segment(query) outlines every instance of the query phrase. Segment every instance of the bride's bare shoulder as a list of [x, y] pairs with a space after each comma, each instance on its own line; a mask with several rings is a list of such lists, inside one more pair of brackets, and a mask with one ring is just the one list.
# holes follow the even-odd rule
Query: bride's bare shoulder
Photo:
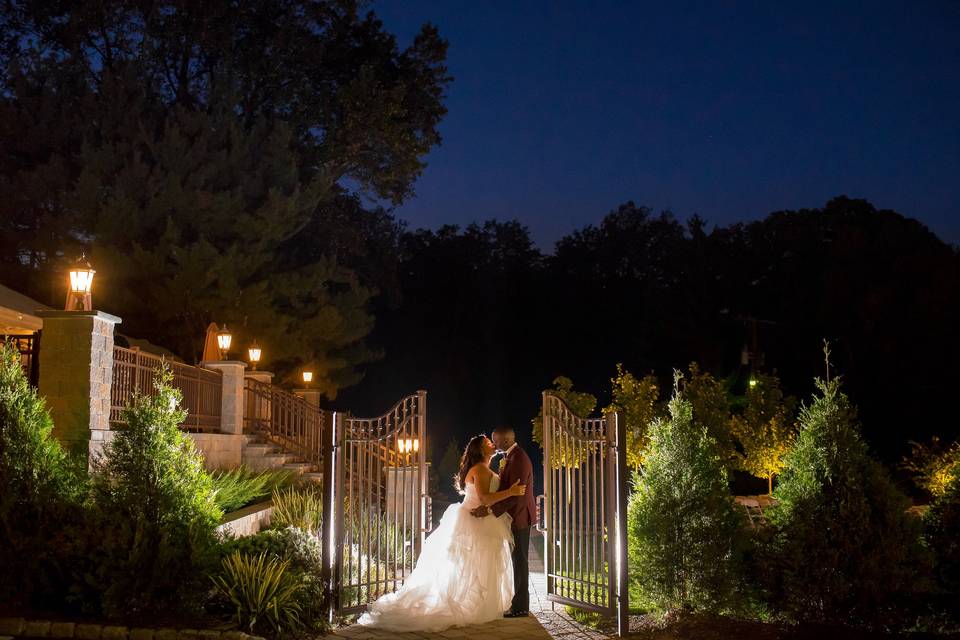
[[481, 462], [474, 465], [470, 470], [468, 474], [468, 478], [471, 477], [484, 479], [489, 477], [492, 472], [486, 464]]

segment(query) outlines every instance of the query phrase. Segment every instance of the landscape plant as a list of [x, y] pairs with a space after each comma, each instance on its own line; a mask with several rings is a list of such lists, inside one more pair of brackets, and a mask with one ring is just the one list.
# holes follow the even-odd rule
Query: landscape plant
[[281, 636], [286, 633], [299, 631], [302, 627], [300, 598], [301, 584], [288, 573], [289, 562], [263, 553], [255, 556], [234, 552], [222, 560], [222, 573], [214, 577], [213, 581], [219, 593], [228, 599], [234, 609], [234, 620], [238, 627], [250, 633], [259, 633], [265, 631]]
[[784, 459], [785, 465], [774, 495], [780, 504], [766, 512], [773, 529], [767, 575], [772, 578], [771, 593], [774, 605], [794, 619], [846, 623], [892, 624], [912, 587], [921, 561], [918, 545], [918, 527], [905, 513], [910, 503], [894, 485], [886, 471], [871, 457], [861, 436], [855, 407], [842, 391], [839, 377], [828, 381], [815, 380], [819, 394], [800, 409], [798, 440]]
[[668, 405], [668, 417], [654, 420], [649, 429], [649, 443], [643, 454], [644, 464], [635, 477], [634, 488], [628, 504], [628, 552], [631, 577], [645, 599], [664, 611], [679, 610], [719, 611], [729, 602], [735, 583], [735, 558], [736, 536], [742, 520], [735, 511], [727, 485], [727, 475], [714, 441], [705, 427], [696, 424], [692, 405], [675, 385], [673, 396]]
[[212, 475], [214, 501], [222, 512], [228, 513], [242, 508], [270, 495], [276, 490], [286, 488], [292, 484], [297, 474], [292, 470], [274, 469], [259, 471], [254, 471], [242, 465], [238, 468], [215, 471]]
[[636, 469], [643, 463], [642, 453], [647, 444], [647, 430], [656, 415], [660, 391], [657, 378], [651, 374], [638, 378], [626, 370], [623, 365], [618, 363], [616, 376], [611, 380], [612, 390], [612, 404], [604, 412], [623, 411], [625, 415], [626, 425], [627, 464]]
[[0, 579], [0, 595], [3, 599], [50, 598], [54, 592], [61, 597], [70, 577], [64, 573], [66, 557], [73, 544], [73, 535], [83, 524], [82, 504], [86, 493], [86, 474], [80, 459], [70, 456], [52, 434], [53, 424], [43, 401], [24, 375], [17, 346], [11, 341], [0, 346], [0, 566], [5, 576], [19, 576], [17, 581]]
[[274, 490], [272, 499], [274, 509], [271, 517], [271, 524], [276, 527], [295, 527], [318, 536], [323, 523], [323, 501], [322, 492], [315, 487], [305, 486]]
[[172, 372], [165, 366], [155, 372], [153, 394], [137, 394], [123, 412], [124, 425], [105, 446], [103, 456], [93, 460], [92, 490], [91, 494], [93, 543], [88, 582], [100, 596], [102, 609], [109, 615], [150, 611], [154, 612], [187, 611], [202, 607], [204, 591], [210, 586], [205, 577], [215, 560], [215, 530], [222, 516], [214, 501], [212, 481], [203, 466], [203, 459], [190, 438], [178, 428], [186, 414], [180, 407], [182, 393], [172, 386]]
[[741, 467], [751, 475], [768, 480], [768, 494], [773, 492], [773, 479], [783, 468], [785, 455], [792, 445], [796, 431], [793, 421], [794, 398], [784, 398], [777, 376], [759, 373], [754, 375], [753, 382], [747, 390], [745, 407], [742, 413], [730, 417], [730, 431], [742, 449]]

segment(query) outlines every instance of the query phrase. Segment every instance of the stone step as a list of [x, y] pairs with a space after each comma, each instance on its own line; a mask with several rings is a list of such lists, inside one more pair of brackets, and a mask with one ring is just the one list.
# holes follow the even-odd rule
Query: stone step
[[322, 482], [323, 476], [321, 472], [312, 471], [308, 471], [301, 474], [304, 479], [307, 480], [318, 483]]
[[278, 448], [271, 444], [264, 443], [262, 444], [249, 444], [242, 448], [243, 454], [246, 455], [256, 456], [272, 454], [278, 452]]
[[285, 469], [298, 472], [298, 473], [303, 474], [310, 472], [312, 469], [312, 465], [308, 463], [304, 462], [290, 462], [283, 464], [282, 468]]

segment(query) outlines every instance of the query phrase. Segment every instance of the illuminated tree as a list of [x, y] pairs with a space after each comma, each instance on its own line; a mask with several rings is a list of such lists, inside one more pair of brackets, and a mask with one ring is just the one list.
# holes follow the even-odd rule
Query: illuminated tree
[[737, 453], [729, 428], [730, 405], [724, 385], [708, 372], [702, 372], [695, 361], [689, 366], [689, 372], [683, 381], [684, 398], [693, 406], [693, 418], [696, 424], [706, 429], [715, 442], [721, 459], [728, 468], [734, 465], [737, 459]]
[[638, 378], [624, 368], [622, 364], [617, 364], [617, 376], [611, 380], [613, 403], [604, 412], [623, 411], [626, 419], [627, 465], [639, 468], [643, 460], [642, 453], [647, 445], [647, 434], [649, 426], [656, 416], [656, 404], [659, 398], [659, 386], [656, 376], [648, 375]]
[[784, 464], [783, 459], [793, 442], [795, 435], [795, 428], [792, 421], [793, 398], [784, 398], [779, 385], [779, 380], [776, 376], [757, 374], [747, 392], [745, 411], [741, 414], [730, 417], [730, 429], [743, 451], [742, 468], [755, 477], [768, 479], [768, 492], [773, 492], [772, 478], [779, 473]]

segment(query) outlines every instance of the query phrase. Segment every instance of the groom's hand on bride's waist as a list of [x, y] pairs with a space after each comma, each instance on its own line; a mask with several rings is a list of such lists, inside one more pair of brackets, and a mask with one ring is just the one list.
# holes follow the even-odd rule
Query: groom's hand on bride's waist
[[471, 510], [470, 513], [475, 517], [483, 517], [487, 516], [490, 512], [489, 506], [481, 505]]

